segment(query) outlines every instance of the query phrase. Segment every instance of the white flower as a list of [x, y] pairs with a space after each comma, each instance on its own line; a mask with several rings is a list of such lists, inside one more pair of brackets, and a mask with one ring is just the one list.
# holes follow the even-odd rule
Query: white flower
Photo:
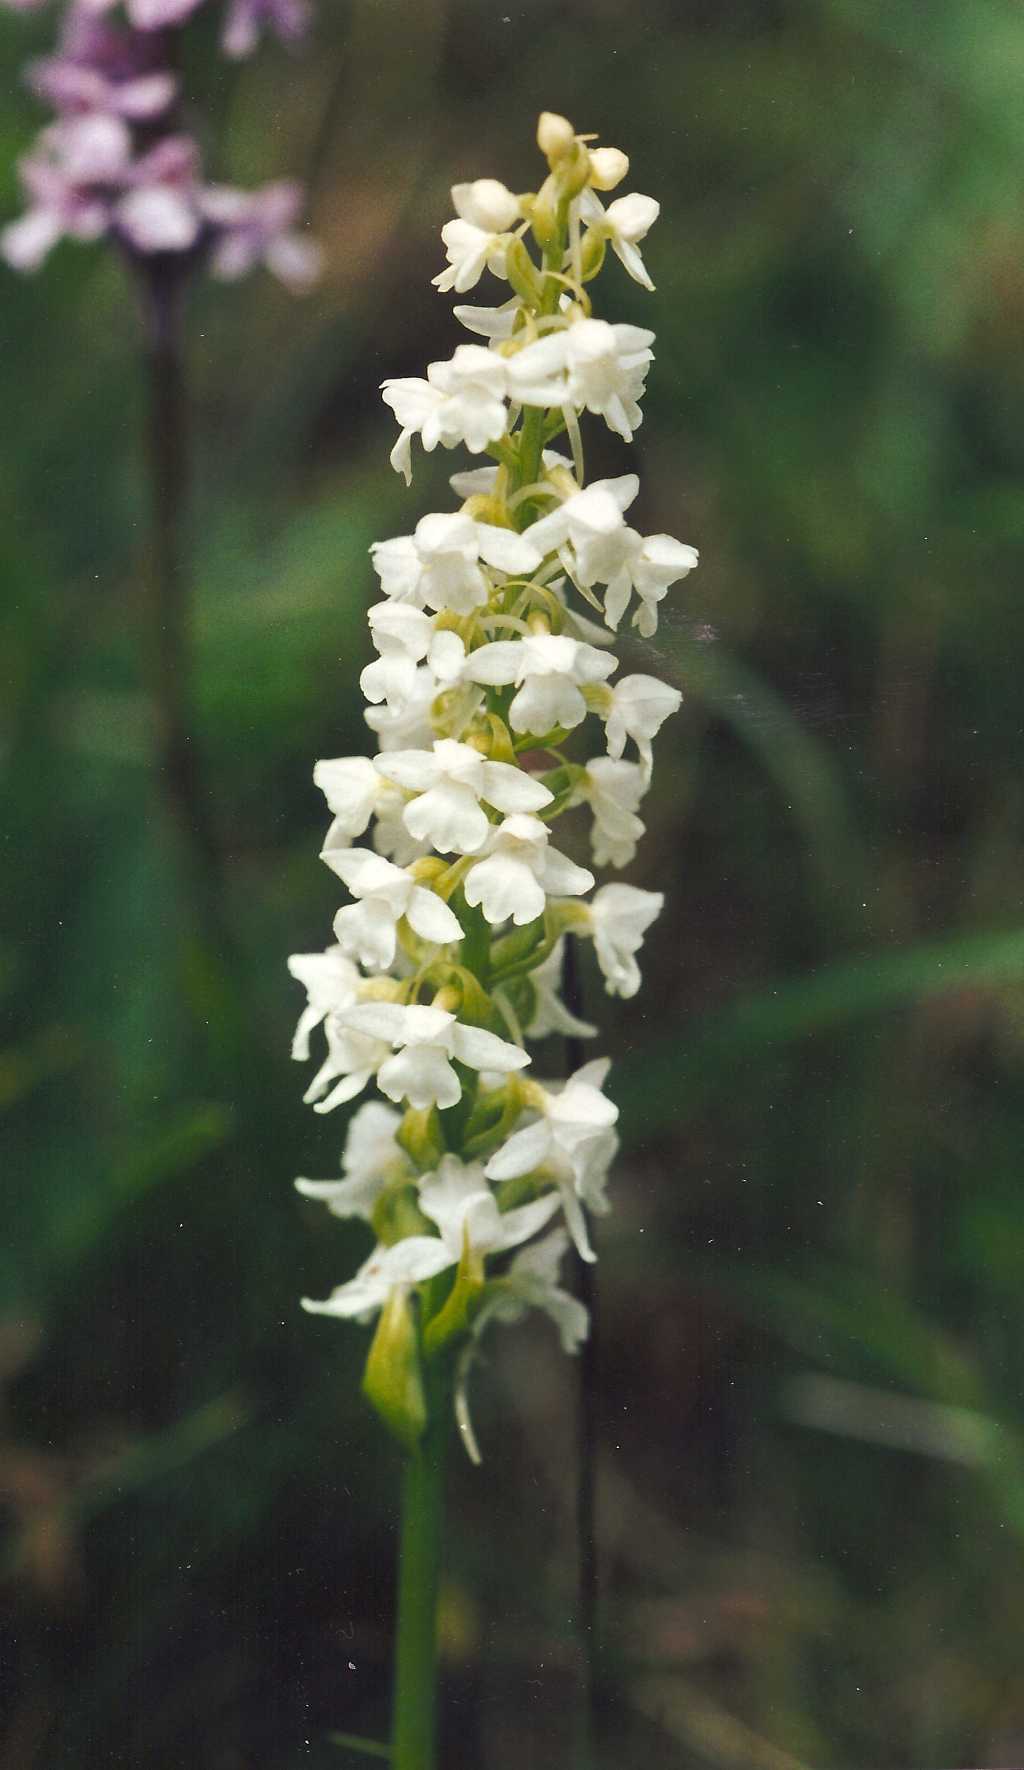
[[[495, 488], [499, 470], [497, 466], [485, 466], [478, 468], [461, 471], [449, 477], [449, 484], [456, 495], [465, 500], [477, 494], [491, 495]], [[542, 464], [547, 469], [560, 468], [571, 474], [573, 463], [553, 449], [543, 449], [542, 454]], [[523, 538], [531, 542], [533, 529], [526, 531]], [[600, 482], [610, 484], [619, 482]]]
[[401, 1114], [378, 1101], [369, 1101], [360, 1107], [349, 1122], [342, 1159], [343, 1179], [319, 1181], [300, 1177], [295, 1182], [296, 1189], [304, 1196], [325, 1202], [332, 1214], [343, 1218], [358, 1216], [370, 1220], [376, 1203], [390, 1184], [403, 1177], [412, 1178], [413, 1171], [408, 1158], [396, 1141], [395, 1134], [401, 1122]]
[[615, 760], [622, 756], [627, 738], [631, 738], [637, 745], [645, 775], [649, 780], [653, 765], [652, 741], [667, 718], [677, 711], [682, 699], [680, 691], [649, 676], [637, 674], [622, 678], [610, 691], [610, 709], [606, 717], [606, 735], [609, 755]]
[[592, 186], [597, 190], [608, 191], [616, 187], [628, 174], [630, 162], [628, 156], [619, 149], [612, 147], [590, 149], [589, 155]]
[[411, 437], [419, 432], [425, 451], [430, 452], [440, 443], [448, 449], [464, 442], [472, 453], [479, 453], [504, 433], [506, 422], [507, 369], [504, 359], [480, 345], [460, 344], [450, 361], [429, 364], [426, 378], [388, 378], [382, 385], [384, 401], [393, 409], [402, 430], [390, 458], [395, 469], [411, 482]]
[[488, 1284], [483, 1303], [473, 1323], [473, 1342], [464, 1350], [457, 1369], [454, 1409], [463, 1444], [472, 1462], [478, 1464], [482, 1461], [470, 1415], [468, 1397], [468, 1377], [475, 1359], [476, 1345], [491, 1320], [506, 1324], [517, 1324], [528, 1310], [537, 1309], [549, 1316], [556, 1326], [564, 1352], [574, 1355], [588, 1335], [590, 1316], [582, 1303], [558, 1284], [559, 1266], [570, 1244], [565, 1231], [557, 1228], [516, 1255], [505, 1274]]
[[534, 1084], [531, 1092], [539, 1117], [512, 1135], [486, 1163], [487, 1178], [499, 1181], [538, 1171], [550, 1176], [559, 1187], [570, 1233], [584, 1259], [593, 1259], [579, 1198], [589, 1193], [588, 1201], [602, 1208], [604, 1178], [614, 1145], [608, 1138], [619, 1112], [601, 1091], [609, 1069], [609, 1061], [603, 1058], [584, 1065], [558, 1090]]
[[441, 853], [473, 854], [482, 848], [492, 827], [480, 803], [481, 799], [503, 813], [532, 812], [550, 803], [554, 795], [543, 783], [510, 764], [488, 761], [470, 745], [450, 739], [436, 740], [432, 750], [393, 751], [376, 759], [380, 773], [416, 795], [404, 809], [405, 827], [413, 837], [428, 842]]
[[671, 585], [699, 563], [696, 550], [663, 534], [645, 538], [625, 523], [623, 512], [635, 498], [639, 482], [633, 474], [617, 480], [599, 481], [569, 497], [560, 507], [531, 526], [525, 536], [543, 552], [572, 544], [575, 576], [586, 589], [598, 583], [606, 583], [605, 614], [611, 627], [616, 629], [635, 590], [641, 603], [634, 620], [644, 638], [653, 636], [657, 629], [656, 606]]
[[456, 305], [453, 309], [454, 317], [470, 331], [494, 342], [501, 342], [512, 336], [517, 315], [521, 311], [519, 301], [514, 299], [498, 307], [486, 307], [470, 305]]
[[481, 1163], [465, 1164], [454, 1155], [445, 1155], [435, 1173], [424, 1178], [420, 1186], [419, 1201], [421, 1209], [438, 1227], [453, 1264], [460, 1260], [465, 1240], [476, 1254], [499, 1253], [521, 1244], [547, 1223], [558, 1207], [558, 1196], [547, 1195], [504, 1213], [500, 1212]]
[[338, 911], [334, 921], [334, 933], [343, 950], [371, 970], [386, 970], [395, 961], [397, 920], [404, 915], [413, 931], [426, 941], [442, 945], [462, 939], [462, 928], [452, 910], [433, 892], [417, 884], [406, 871], [366, 848], [326, 849], [321, 857], [342, 879], [357, 902]]
[[[616, 628], [628, 604], [630, 589], [635, 590], [640, 603], [632, 620], [643, 638], [652, 638], [657, 630], [657, 606], [671, 585], [686, 576], [700, 562], [697, 550], [664, 533], [642, 538], [634, 537], [639, 543], [615, 584], [610, 586], [605, 601], [605, 613], [610, 625]], [[636, 531], [628, 530], [632, 538]]]
[[[403, 819], [406, 797], [402, 790], [389, 780], [380, 777], [380, 795], [377, 802], [373, 841], [376, 852], [388, 858], [400, 867], [407, 867], [428, 852], [428, 845], [412, 837], [406, 828]], [[324, 847], [332, 846], [329, 842]]]
[[307, 990], [308, 1002], [298, 1022], [292, 1043], [292, 1057], [300, 1062], [309, 1059], [309, 1034], [332, 1012], [355, 1003], [360, 980], [358, 971], [339, 946], [333, 946], [321, 953], [294, 954], [288, 960], [289, 973]]
[[420, 520], [413, 535], [373, 544], [371, 553], [386, 596], [421, 608], [427, 607], [466, 615], [487, 602], [491, 588], [480, 562], [509, 575], [529, 574], [539, 565], [542, 556], [528, 540], [513, 531], [474, 520], [463, 513], [429, 514]]
[[422, 747], [430, 744], [435, 736], [430, 712], [439, 689], [437, 678], [427, 664], [417, 668], [414, 689], [401, 710], [390, 707], [386, 703], [365, 708], [363, 715], [367, 724], [376, 734], [382, 751], [387, 752], [407, 747]]
[[353, 1278], [333, 1291], [328, 1299], [321, 1301], [301, 1298], [301, 1307], [308, 1312], [344, 1319], [366, 1319], [383, 1306], [395, 1286], [408, 1286], [425, 1281], [452, 1264], [445, 1243], [437, 1237], [415, 1236], [386, 1247], [379, 1244]]
[[458, 218], [444, 225], [441, 235], [447, 254], [449, 267], [432, 280], [441, 292], [452, 288], [461, 294], [475, 286], [486, 268], [490, 268], [498, 277], [505, 277], [506, 234], [519, 218], [520, 211], [517, 197], [497, 180], [485, 178], [452, 187], [452, 199]]
[[556, 1033], [567, 1038], [583, 1038], [596, 1036], [597, 1028], [573, 1015], [560, 996], [565, 940], [559, 939], [547, 959], [529, 974], [528, 982], [533, 991], [534, 1005], [525, 1030], [527, 1037], [537, 1039]]
[[323, 793], [333, 817], [324, 846], [344, 846], [365, 832], [376, 807], [380, 789], [380, 777], [369, 757], [353, 756], [318, 760], [313, 769], [314, 783]]
[[370, 703], [385, 702], [397, 711], [402, 711], [415, 696], [417, 684], [416, 665], [426, 659], [440, 686], [446, 686], [458, 679], [465, 656], [464, 644], [453, 631], [436, 631], [434, 622], [423, 610], [409, 602], [387, 600], [370, 608], [368, 617], [374, 643], [380, 655], [377, 660], [365, 667], [359, 679], [363, 692]]
[[417, 1111], [435, 1105], [446, 1109], [461, 1099], [461, 1084], [452, 1063], [453, 1058], [472, 1068], [492, 1070], [504, 1074], [525, 1067], [531, 1059], [523, 1050], [480, 1028], [460, 1024], [454, 1015], [437, 1007], [374, 1002], [360, 1004], [346, 1012], [343, 1023], [354, 1032], [391, 1044], [396, 1050], [378, 1069], [378, 1084], [385, 1095], [396, 1102], [407, 1100]]
[[575, 1354], [587, 1336], [589, 1328], [588, 1312], [582, 1303], [558, 1284], [559, 1267], [570, 1242], [564, 1230], [556, 1229], [533, 1246], [523, 1249], [514, 1259], [506, 1276], [507, 1286], [494, 1310], [495, 1317], [506, 1322], [517, 1319], [525, 1308], [538, 1308], [552, 1319], [558, 1330], [563, 1350], [570, 1354]]
[[490, 642], [470, 654], [462, 672], [469, 680], [490, 685], [521, 684], [509, 708], [509, 724], [518, 733], [544, 734], [560, 726], [569, 730], [583, 721], [588, 709], [580, 686], [604, 680], [616, 669], [618, 660], [568, 635], [528, 634], [519, 640]]
[[594, 820], [591, 835], [594, 860], [598, 866], [610, 865], [619, 868], [630, 864], [635, 855], [637, 843], [645, 832], [645, 827], [637, 812], [646, 790], [647, 779], [639, 763], [605, 756], [592, 760], [576, 787], [572, 803], [586, 802], [591, 808]]
[[328, 1051], [327, 1057], [303, 1096], [305, 1104], [312, 1104], [318, 1113], [326, 1113], [358, 1095], [390, 1055], [390, 1047], [387, 1043], [347, 1028], [337, 1012], [331, 1011], [324, 1022]]
[[660, 206], [656, 200], [634, 192], [617, 199], [605, 210], [592, 190], [585, 190], [580, 197], [580, 217], [595, 232], [609, 241], [614, 252], [632, 279], [649, 291], [653, 291], [654, 287], [639, 250], [638, 243], [644, 239], [660, 213]]
[[558, 1206], [558, 1195], [544, 1197], [502, 1214], [487, 1183], [483, 1168], [477, 1164], [464, 1165], [456, 1156], [444, 1156], [436, 1172], [421, 1181], [419, 1202], [424, 1214], [437, 1224], [440, 1236], [409, 1236], [387, 1249], [379, 1245], [354, 1278], [320, 1304], [303, 1299], [303, 1307], [311, 1312], [341, 1317], [363, 1316], [382, 1306], [393, 1286], [420, 1283], [459, 1263], [466, 1241], [477, 1255], [498, 1254], [523, 1243], [547, 1223]]
[[626, 884], [610, 883], [600, 889], [586, 908], [599, 965], [604, 976], [608, 993], [626, 998], [634, 996], [640, 987], [641, 975], [635, 956], [640, 949], [646, 931], [661, 912], [664, 902], [663, 894], [643, 890]]
[[572, 544], [577, 578], [587, 587], [599, 582], [609, 583], [621, 567], [624, 535], [630, 532], [626, 528], [624, 514], [639, 492], [639, 479], [634, 473], [613, 479], [595, 481], [583, 490], [574, 492], [549, 514], [531, 525], [525, 534], [542, 554], [562, 548], [567, 541]]
[[610, 428], [629, 441], [643, 418], [637, 399], [643, 394], [647, 366], [653, 359], [650, 347], [655, 335], [644, 328], [584, 318], [529, 345], [508, 361], [508, 386], [511, 396], [522, 403], [547, 407], [571, 404], [603, 417]]
[[516, 925], [524, 925], [543, 915], [547, 895], [580, 896], [595, 884], [592, 874], [549, 845], [548, 827], [535, 816], [511, 815], [491, 833], [487, 844], [486, 857], [475, 863], [466, 875], [463, 888], [467, 904], [481, 907], [486, 920], [495, 926], [510, 917]]
[[314, 780], [323, 792], [334, 816], [324, 840], [323, 851], [350, 848], [355, 838], [363, 834], [372, 818], [376, 818], [373, 836], [375, 849], [403, 868], [424, 853], [424, 845], [409, 836], [402, 821], [406, 795], [390, 781], [384, 779], [368, 756], [319, 760], [314, 769]]

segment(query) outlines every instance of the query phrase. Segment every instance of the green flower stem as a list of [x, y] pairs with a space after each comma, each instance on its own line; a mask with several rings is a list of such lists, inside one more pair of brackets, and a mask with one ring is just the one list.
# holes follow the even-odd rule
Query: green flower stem
[[[513, 490], [517, 490], [536, 482], [539, 476], [544, 438], [546, 413], [539, 407], [527, 407], [524, 415], [520, 440], [517, 483]], [[556, 241], [544, 250], [543, 261], [545, 271], [556, 271], [560, 269], [565, 247], [564, 223], [559, 229]], [[545, 277], [541, 303], [538, 311], [541, 316], [554, 313], [557, 309], [560, 286], [553, 275]], [[519, 506], [518, 519], [520, 528], [528, 526], [535, 513], [529, 499]]]
[[451, 1409], [447, 1382], [440, 1373], [428, 1369], [425, 1376], [429, 1386], [427, 1427], [415, 1452], [407, 1459], [402, 1484], [397, 1622], [391, 1762], [393, 1770], [436, 1770], [437, 1656], [437, 1613], [444, 1503], [445, 1459]]

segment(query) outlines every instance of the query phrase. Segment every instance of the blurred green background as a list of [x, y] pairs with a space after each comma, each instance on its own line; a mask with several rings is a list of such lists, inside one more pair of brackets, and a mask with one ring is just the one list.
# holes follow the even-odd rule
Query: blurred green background
[[[297, 304], [269, 280], [197, 290], [190, 314], [196, 731], [221, 849], [230, 945], [204, 943], [154, 779], [142, 636], [146, 511], [138, 326], [121, 270], [101, 249], [65, 247], [36, 280], [3, 273], [3, 792], [0, 1096], [6, 1199], [0, 1271], [1, 1770], [349, 1767], [334, 1730], [381, 1737], [386, 1725], [397, 1459], [357, 1395], [365, 1332], [298, 1312], [352, 1270], [365, 1236], [295, 1197], [291, 1176], [336, 1171], [345, 1115], [312, 1116], [287, 1049], [300, 1002], [285, 956], [326, 944], [339, 889], [316, 858], [325, 816], [311, 761], [368, 747], [356, 687], [374, 588], [366, 547], [445, 504], [453, 456], [420, 457], [408, 492], [386, 464], [395, 429], [376, 386], [454, 348], [450, 302], [431, 289], [451, 181], [484, 174], [535, 187], [534, 117], [551, 106], [632, 155], [629, 185], [661, 199], [649, 298], [611, 266], [598, 311], [655, 327], [658, 352], [634, 452], [590, 427], [592, 471], [641, 471], [638, 524], [699, 545], [702, 568], [674, 593], [656, 641], [625, 654], [684, 689], [684, 710], [661, 735], [647, 842], [629, 878], [669, 893], [634, 1004], [599, 1002], [626, 1139], [601, 1244], [600, 1532], [606, 1627], [600, 1691], [602, 1764], [749, 1770], [1021, 1764], [1024, 1751], [1024, 1199], [1024, 785], [1021, 778], [1024, 494], [1024, 16], [1016, 0], [727, 0], [321, 0], [313, 46], [231, 69], [197, 26], [187, 70], [213, 173], [241, 180], [303, 174], [328, 268], [317, 294]], [[445, 1770], [554, 1770], [567, 1762], [576, 1680], [572, 1458], [575, 1373], [542, 1323], [493, 1337], [474, 1395], [484, 1468], [454, 1464], [445, 1597]], [[41, 118], [17, 76], [52, 24], [3, 16], [2, 212], [16, 212], [15, 162]]]

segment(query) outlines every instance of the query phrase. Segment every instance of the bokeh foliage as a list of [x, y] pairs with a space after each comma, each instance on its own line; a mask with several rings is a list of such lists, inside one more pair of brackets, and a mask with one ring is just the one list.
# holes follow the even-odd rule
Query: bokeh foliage
[[[4, 1769], [356, 1764], [330, 1732], [382, 1734], [392, 1596], [394, 1460], [357, 1396], [363, 1336], [296, 1310], [349, 1270], [363, 1241], [291, 1194], [291, 1174], [334, 1172], [344, 1124], [306, 1113], [286, 1048], [297, 1004], [284, 956], [325, 943], [337, 890], [314, 858], [324, 820], [310, 761], [366, 747], [355, 690], [373, 584], [365, 549], [442, 501], [447, 458], [423, 460], [408, 494], [385, 463], [393, 431], [375, 387], [453, 348], [449, 304], [430, 289], [451, 180], [490, 172], [523, 189], [536, 177], [531, 120], [548, 105], [631, 152], [634, 185], [661, 198], [650, 301], [620, 277], [615, 317], [652, 322], [660, 339], [638, 443], [645, 529], [670, 529], [704, 554], [653, 645], [686, 704], [661, 741], [648, 844], [630, 877], [669, 892], [638, 1002], [604, 1009], [627, 1143], [603, 1240], [602, 1541], [607, 1607], [602, 1730], [607, 1763], [733, 1766], [1007, 1764], [1023, 1749], [1024, 1499], [1021, 1140], [1024, 1082], [1021, 727], [1024, 309], [1024, 19], [1015, 0], [896, 7], [879, 0], [536, 0], [321, 0], [315, 52], [230, 72], [200, 39], [188, 77], [208, 120], [210, 164], [247, 182], [289, 170], [309, 177], [329, 273], [302, 306], [268, 284], [198, 291], [192, 308], [196, 729], [223, 854], [229, 944], [210, 948], [154, 784], [140, 638], [146, 502], [134, 312], [119, 268], [98, 252], [68, 248], [33, 282], [6, 276], [0, 638], [4, 663], [0, 1105], [7, 1183], [0, 1322]], [[476, 1387], [485, 1469], [455, 1468], [446, 1614], [449, 1770], [565, 1763], [573, 1673], [570, 1371], [541, 1326], [498, 1344]], [[38, 120], [16, 71], [47, 22], [3, 18], [0, 194], [15, 207], [14, 161]], [[596, 442], [595, 467], [626, 470], [612, 437]]]

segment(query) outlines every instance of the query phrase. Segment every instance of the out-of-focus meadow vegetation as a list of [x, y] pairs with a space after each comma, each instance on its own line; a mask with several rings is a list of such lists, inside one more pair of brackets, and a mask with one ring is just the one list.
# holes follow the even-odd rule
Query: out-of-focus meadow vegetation
[[[137, 326], [120, 269], [101, 249], [65, 247], [36, 280], [3, 273], [3, 896], [1, 1097], [5, 1198], [0, 1309], [3, 1770], [243, 1770], [357, 1764], [330, 1733], [383, 1734], [387, 1704], [396, 1460], [357, 1392], [366, 1334], [297, 1310], [350, 1271], [365, 1241], [292, 1193], [291, 1176], [335, 1172], [345, 1119], [310, 1115], [287, 1046], [300, 1001], [285, 955], [325, 944], [339, 888], [315, 858], [325, 820], [311, 761], [366, 748], [355, 681], [367, 654], [368, 544], [444, 504], [452, 456], [419, 457], [411, 492], [386, 465], [394, 430], [376, 386], [454, 348], [450, 302], [431, 289], [452, 180], [490, 173], [521, 189], [536, 184], [535, 114], [550, 105], [630, 151], [632, 187], [660, 198], [649, 299], [614, 268], [601, 284], [613, 317], [653, 324], [660, 337], [637, 446], [644, 529], [673, 531], [703, 552], [652, 645], [627, 650], [684, 689], [685, 709], [661, 736], [647, 844], [629, 878], [669, 894], [636, 1003], [601, 1004], [626, 1142], [601, 1243], [602, 1764], [746, 1770], [1019, 1763], [1024, 1746], [1024, 1196], [1024, 787], [1021, 775], [1024, 493], [1024, 16], [1015, 0], [728, 0], [321, 0], [314, 47], [229, 69], [199, 30], [189, 74], [214, 170], [242, 179], [305, 174], [328, 269], [320, 291], [298, 304], [269, 281], [199, 290], [191, 307], [197, 737], [221, 847], [230, 945], [210, 950], [154, 783], [141, 637], [146, 516]], [[574, 1373], [541, 1323], [494, 1339], [475, 1393], [484, 1469], [455, 1464], [447, 1567], [445, 1770], [554, 1770], [567, 1762], [575, 1668], [571, 1458]], [[40, 118], [17, 73], [50, 21], [3, 17], [0, 177], [5, 214], [16, 209], [14, 163]], [[628, 453], [592, 426], [594, 468], [624, 472]]]

